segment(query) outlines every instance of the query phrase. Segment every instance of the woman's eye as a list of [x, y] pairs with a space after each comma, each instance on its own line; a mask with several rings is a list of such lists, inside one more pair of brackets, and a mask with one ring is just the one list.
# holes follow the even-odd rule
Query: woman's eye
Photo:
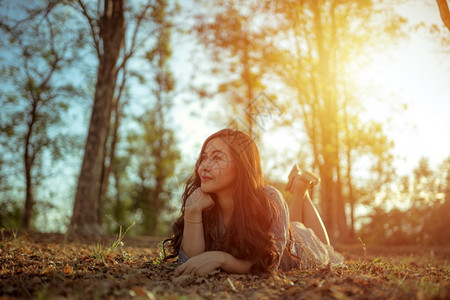
[[213, 157], [213, 160], [218, 161], [224, 160], [223, 159], [223, 157], [217, 155]]

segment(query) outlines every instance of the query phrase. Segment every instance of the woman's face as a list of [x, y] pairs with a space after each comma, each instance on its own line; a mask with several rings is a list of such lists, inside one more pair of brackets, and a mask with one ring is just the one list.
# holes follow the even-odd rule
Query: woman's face
[[229, 146], [223, 138], [217, 137], [208, 142], [201, 156], [199, 161], [198, 174], [201, 180], [201, 188], [204, 193], [215, 193], [219, 196], [224, 193], [227, 193], [231, 191], [236, 177], [236, 166], [231, 155], [231, 150]]

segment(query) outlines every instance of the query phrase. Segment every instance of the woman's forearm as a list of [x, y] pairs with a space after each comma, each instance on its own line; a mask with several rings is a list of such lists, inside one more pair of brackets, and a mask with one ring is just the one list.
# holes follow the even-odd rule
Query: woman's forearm
[[176, 269], [175, 273], [178, 277], [178, 275], [195, 274], [203, 276], [210, 273], [219, 268], [225, 271], [230, 273], [241, 274], [247, 274], [251, 272], [252, 263], [249, 261], [238, 259], [233, 256], [232, 255], [222, 251], [206, 251], [196, 256], [192, 257], [187, 261]]
[[225, 252], [220, 252], [223, 257], [223, 262], [221, 268], [223, 270], [229, 273], [242, 274], [247, 274], [251, 272], [252, 262], [250, 261], [239, 259], [230, 254]]
[[197, 209], [186, 208], [184, 218], [184, 229], [183, 233], [182, 246], [183, 250], [189, 257], [193, 257], [202, 253], [205, 251], [205, 247], [204, 234], [202, 220], [202, 211]]

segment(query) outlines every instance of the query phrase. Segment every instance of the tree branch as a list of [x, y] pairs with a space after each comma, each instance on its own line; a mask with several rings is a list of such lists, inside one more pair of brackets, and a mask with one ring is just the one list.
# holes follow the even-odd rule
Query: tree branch
[[94, 21], [95, 20], [89, 13], [85, 5], [82, 0], [78, 0], [78, 3], [81, 9], [81, 13], [85, 16], [89, 23], [89, 28], [90, 26], [91, 33], [94, 43], [94, 47], [96, 51], [98, 57], [101, 57], [100, 45], [100, 41], [99, 40], [98, 35], [95, 30], [95, 26], [96, 28]]

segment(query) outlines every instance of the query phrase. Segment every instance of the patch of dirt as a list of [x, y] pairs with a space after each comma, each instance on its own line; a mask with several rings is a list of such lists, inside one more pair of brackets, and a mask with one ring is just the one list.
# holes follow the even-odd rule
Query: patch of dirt
[[248, 299], [395, 299], [450, 299], [450, 247], [425, 248], [413, 247], [364, 247], [360, 245], [336, 247], [345, 256], [347, 267], [338, 269], [326, 268], [303, 271], [293, 271], [262, 278], [254, 275], [239, 275], [217, 272], [207, 277], [187, 276], [175, 277], [174, 272], [176, 263], [160, 263], [158, 244], [163, 239], [148, 237], [128, 237], [124, 239], [124, 246], [113, 249], [109, 246], [114, 242], [114, 238], [78, 237], [69, 237], [62, 234], [53, 234], [32, 232], [15, 235], [3, 229], [0, 241], [0, 299], [28, 299], [33, 298], [46, 299], [50, 298], [63, 299]]

